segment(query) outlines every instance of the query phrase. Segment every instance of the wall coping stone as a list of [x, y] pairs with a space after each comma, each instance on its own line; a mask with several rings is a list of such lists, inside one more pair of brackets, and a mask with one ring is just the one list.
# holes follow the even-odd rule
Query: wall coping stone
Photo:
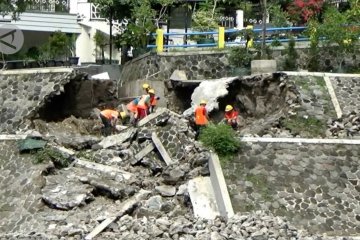
[[254, 142], [275, 143], [296, 143], [303, 144], [301, 143], [312, 144], [341, 144], [360, 145], [360, 139], [331, 139], [303, 138], [280, 138], [260, 137], [241, 137], [240, 140], [244, 142]]
[[182, 56], [199, 55], [206, 55], [219, 54], [223, 54], [229, 52], [226, 50], [210, 50], [208, 51], [194, 51], [174, 52], [167, 52], [157, 53], [158, 56]]
[[318, 72], [311, 72], [303, 71], [299, 72], [291, 71], [279, 71], [288, 75], [295, 76], [315, 76], [326, 77], [324, 76], [331, 77], [353, 77], [360, 78], [360, 74], [354, 74], [336, 73]]
[[46, 73], [69, 73], [73, 71], [74, 69], [70, 67], [65, 68], [53, 67], [49, 67], [45, 68], [41, 68], [25, 69], [7, 70], [0, 70], [0, 74], [3, 75], [14, 75], [27, 74]]

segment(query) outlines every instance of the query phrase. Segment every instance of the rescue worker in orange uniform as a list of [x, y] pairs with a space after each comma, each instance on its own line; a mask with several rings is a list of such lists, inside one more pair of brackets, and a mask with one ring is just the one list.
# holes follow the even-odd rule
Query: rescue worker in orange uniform
[[154, 112], [155, 110], [155, 108], [157, 104], [157, 101], [161, 98], [155, 95], [155, 90], [153, 89], [149, 89], [148, 92], [150, 96], [150, 105], [148, 113], [149, 113], [149, 114]]
[[125, 118], [126, 114], [124, 112], [120, 112], [116, 110], [108, 109], [106, 109], [100, 112], [100, 119], [101, 119], [103, 124], [102, 133], [104, 136], [108, 136], [116, 132], [116, 124], [119, 118]]
[[235, 129], [238, 127], [239, 123], [238, 112], [235, 110], [234, 109], [232, 105], [227, 105], [225, 108], [225, 112], [224, 119], [223, 121], [228, 125]]
[[201, 106], [196, 107], [195, 112], [195, 130], [196, 132], [195, 138], [196, 140], [199, 135], [201, 130], [201, 128], [205, 127], [208, 123], [209, 119], [206, 108], [206, 104], [207, 104], [205, 100], [201, 100], [200, 105]]
[[140, 120], [147, 116], [148, 110], [151, 105], [150, 104], [150, 95], [152, 94], [146, 94], [141, 96], [137, 105], [137, 120]]
[[132, 124], [136, 124], [138, 117], [138, 115], [137, 106], [140, 99], [139, 98], [135, 98], [135, 99], [131, 101], [131, 102], [126, 105], [126, 107], [130, 114], [130, 123]]

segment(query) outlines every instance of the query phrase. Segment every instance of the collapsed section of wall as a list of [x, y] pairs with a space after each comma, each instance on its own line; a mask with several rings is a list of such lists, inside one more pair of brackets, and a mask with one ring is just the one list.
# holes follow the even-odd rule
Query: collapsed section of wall
[[1, 72], [0, 77], [0, 132], [13, 132], [22, 124], [24, 119], [33, 117], [37, 111], [45, 102], [48, 98], [54, 95], [59, 94], [63, 91], [63, 86], [76, 76], [76, 73], [70, 68], [63, 68], [59, 69], [26, 70], [6, 71]]
[[0, 132], [13, 133], [21, 129], [25, 129], [31, 124], [28, 120], [39, 118], [49, 121], [54, 121], [61, 120], [72, 115], [76, 117], [88, 117], [92, 108], [111, 103], [115, 95], [115, 85], [112, 81], [94, 80], [88, 79], [87, 74], [75, 70], [71, 68], [56, 68], [51, 69], [40, 69], [7, 71], [0, 72]]

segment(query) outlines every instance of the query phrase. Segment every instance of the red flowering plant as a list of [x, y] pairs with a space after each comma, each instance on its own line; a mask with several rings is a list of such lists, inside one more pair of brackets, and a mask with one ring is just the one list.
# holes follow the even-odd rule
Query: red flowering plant
[[288, 12], [292, 21], [297, 23], [300, 24], [305, 24], [307, 21], [321, 12], [324, 2], [324, 0], [295, 0], [291, 3], [290, 3], [287, 9]]

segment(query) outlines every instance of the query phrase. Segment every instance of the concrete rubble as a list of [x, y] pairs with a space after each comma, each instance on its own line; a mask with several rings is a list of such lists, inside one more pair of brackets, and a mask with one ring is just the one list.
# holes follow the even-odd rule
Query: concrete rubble
[[[241, 215], [239, 214], [227, 220], [214, 216], [212, 220], [206, 220], [194, 214], [193, 204], [188, 189], [188, 182], [193, 179], [210, 176], [208, 162], [211, 153], [194, 140], [194, 134], [191, 128], [185, 127], [188, 122], [178, 115], [166, 109], [159, 109], [158, 115], [143, 120], [141, 128], [127, 128], [118, 134], [103, 138], [100, 142], [94, 143], [91, 148], [79, 149], [79, 145], [69, 149], [57, 144], [54, 138], [43, 136], [51, 142], [52, 149], [60, 152], [72, 163], [66, 168], [56, 169], [51, 167], [44, 176], [45, 183], [41, 191], [43, 201], [50, 207], [45, 210], [47, 228], [42, 231], [35, 229], [36, 234], [32, 235], [36, 239], [192, 239], [236, 239], [240, 237], [256, 239], [279, 239], [298, 238], [306, 235], [281, 218], [261, 213]], [[173, 162], [167, 163], [152, 140], [156, 133], [158, 143]], [[23, 235], [7, 235], [8, 239], [25, 239], [30, 236], [23, 231]], [[135, 196], [145, 190], [146, 196], [142, 195], [141, 199]], [[144, 149], [148, 149], [141, 156], [136, 158]], [[106, 199], [107, 204], [97, 205]], [[64, 213], [67, 219], [61, 218]], [[90, 211], [90, 215], [83, 214]]]
[[345, 138], [349, 137], [358, 138], [360, 139], [360, 112], [358, 112], [352, 111], [351, 113], [345, 114], [339, 119], [329, 119], [328, 124], [328, 129], [326, 133], [328, 137], [338, 137]]

